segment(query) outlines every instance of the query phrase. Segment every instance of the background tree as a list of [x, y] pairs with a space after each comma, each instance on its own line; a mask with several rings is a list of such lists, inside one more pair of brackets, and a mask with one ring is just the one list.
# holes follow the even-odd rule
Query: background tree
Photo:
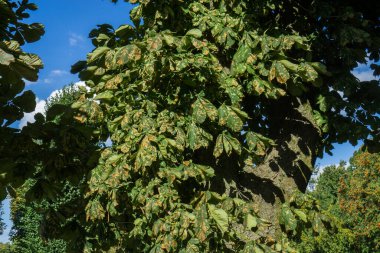
[[[78, 98], [78, 90], [86, 88], [79, 86], [68, 85], [47, 101], [46, 116], [39, 113], [35, 116], [36, 122], [25, 126], [19, 136], [25, 136], [23, 155], [33, 168], [33, 175], [18, 189], [13, 193], [14, 199], [12, 205], [12, 212], [14, 223], [12, 238], [16, 252], [80, 252], [85, 242], [85, 210], [84, 194], [87, 183], [87, 176], [89, 169], [94, 167], [94, 161], [98, 160], [97, 150], [103, 145], [99, 141], [99, 134], [93, 133], [94, 128], [76, 123], [74, 119], [74, 112], [69, 105]], [[55, 177], [55, 182], [47, 181], [48, 177]], [[44, 174], [45, 170], [51, 171], [46, 175]]]
[[0, 252], [3, 253], [11, 253], [12, 251], [12, 245], [9, 243], [0, 243]]
[[338, 166], [329, 166], [325, 168], [316, 183], [316, 188], [310, 194], [320, 202], [322, 209], [326, 210], [328, 215], [341, 224], [340, 228], [336, 234], [328, 236], [320, 236], [316, 237], [311, 234], [304, 234], [302, 238], [298, 243], [301, 252], [359, 252], [365, 253], [376, 252], [380, 249], [379, 234], [380, 229], [379, 224], [380, 213], [379, 208], [380, 175], [379, 172], [380, 165], [379, 163], [380, 153], [376, 153], [372, 154], [366, 151], [357, 151], [351, 159], [348, 168], [342, 163]]
[[[49, 217], [46, 217], [49, 211], [53, 208], [59, 208], [62, 204], [66, 202], [70, 203], [75, 197], [78, 198], [79, 194], [80, 186], [73, 186], [68, 183], [65, 186], [71, 190], [62, 189], [61, 197], [59, 201], [52, 201], [46, 200], [41, 203], [33, 202], [26, 202], [24, 196], [27, 191], [33, 186], [34, 180], [30, 178], [23, 186], [16, 190], [16, 198], [12, 199], [12, 217], [13, 225], [11, 233], [11, 239], [13, 250], [12, 252], [28, 252], [33, 253], [37, 252], [46, 253], [52, 253], [67, 252], [66, 247], [66, 243], [62, 240], [47, 240], [41, 233], [43, 230], [43, 222], [49, 222]], [[71, 84], [64, 87], [53, 96], [48, 98], [45, 109], [48, 113], [55, 105], [62, 106], [70, 106], [78, 98], [79, 92], [79, 88], [73, 84]]]
[[338, 193], [339, 207], [341, 211], [345, 226], [351, 229], [354, 233], [356, 240], [354, 251], [359, 252], [376, 252], [380, 250], [380, 190], [380, 153], [373, 154], [366, 152], [357, 152], [350, 160], [349, 172], [342, 176]]
[[331, 213], [333, 213], [337, 215], [340, 214], [339, 206], [338, 201], [339, 203], [338, 196], [338, 191], [340, 184], [341, 179], [347, 172], [346, 163], [342, 161], [338, 166], [334, 165], [323, 168], [323, 172], [319, 175], [316, 183], [315, 188], [311, 193], [312, 196], [319, 200], [322, 209], [327, 210]]

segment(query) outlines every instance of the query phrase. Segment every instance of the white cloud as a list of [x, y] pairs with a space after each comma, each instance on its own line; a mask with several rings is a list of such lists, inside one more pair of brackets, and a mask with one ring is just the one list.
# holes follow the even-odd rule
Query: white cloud
[[40, 100], [37, 98], [36, 97], [36, 102], [37, 104], [34, 112], [29, 113], [25, 113], [23, 118], [21, 120], [19, 124], [19, 127], [20, 129], [27, 125], [28, 122], [32, 123], [35, 122], [34, 116], [36, 115], [34, 114], [40, 113], [44, 114], [45, 113], [45, 109], [46, 101], [44, 100]]
[[43, 83], [48, 84], [52, 83], [52, 79], [46, 78], [44, 80], [43, 78]]
[[71, 46], [76, 46], [80, 43], [84, 41], [84, 37], [80, 35], [74, 33], [70, 33], [69, 40], [70, 47]]
[[50, 76], [57, 76], [55, 77], [62, 76], [68, 74], [68, 72], [64, 70], [55, 69], [57, 70], [53, 70], [50, 72]]

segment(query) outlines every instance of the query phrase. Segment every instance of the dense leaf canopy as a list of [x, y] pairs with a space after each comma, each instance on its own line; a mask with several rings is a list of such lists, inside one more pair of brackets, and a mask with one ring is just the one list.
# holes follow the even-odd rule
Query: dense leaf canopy
[[[361, 82], [350, 72], [361, 63], [379, 60], [379, 3], [358, 3], [354, 1], [291, 1], [285, 0], [237, 1], [209, 0], [187, 1], [165, 0], [130, 0], [135, 6], [130, 15], [134, 25], [124, 25], [116, 29], [106, 23], [89, 33], [95, 48], [84, 60], [73, 66], [72, 71], [78, 74], [91, 90], [82, 89], [82, 94], [72, 106], [72, 110], [58, 106], [44, 117], [39, 115], [35, 124], [24, 128], [21, 134], [27, 139], [24, 155], [29, 162], [35, 182], [27, 194], [27, 199], [58, 199], [66, 182], [82, 184], [82, 198], [77, 199], [78, 207], [85, 207], [85, 213], [63, 204], [50, 217], [50, 233], [68, 237], [80, 234], [82, 240], [75, 244], [86, 252], [116, 251], [127, 252], [293, 252], [289, 239], [296, 240], [306, 230], [318, 235], [337, 229], [321, 211], [315, 201], [300, 193], [306, 189], [317, 156], [332, 149], [331, 143], [364, 140], [370, 150], [377, 150], [379, 142], [380, 87], [378, 81]], [[105, 141], [108, 136], [112, 142], [111, 146], [88, 149], [96, 140]], [[377, 64], [371, 64], [375, 74], [379, 74]], [[66, 229], [57, 232], [59, 226]]]
[[20, 47], [26, 43], [36, 42], [44, 33], [44, 27], [40, 24], [35, 23], [31, 24], [22, 23], [23, 19], [29, 16], [28, 11], [36, 10], [37, 6], [25, 0], [17, 2], [1, 0], [0, 3], [0, 104], [0, 161], [1, 166], [0, 173], [0, 199], [5, 198], [6, 194], [5, 186], [10, 182], [14, 186], [19, 186], [25, 176], [23, 165], [24, 161], [15, 162], [14, 158], [12, 158], [12, 147], [19, 148], [14, 139], [17, 130], [10, 127], [11, 124], [23, 117], [25, 112], [30, 112], [34, 111], [36, 103], [34, 94], [30, 91], [23, 91], [25, 85], [25, 81], [36, 81], [38, 78], [38, 71], [43, 67], [42, 62], [37, 55], [24, 52]]

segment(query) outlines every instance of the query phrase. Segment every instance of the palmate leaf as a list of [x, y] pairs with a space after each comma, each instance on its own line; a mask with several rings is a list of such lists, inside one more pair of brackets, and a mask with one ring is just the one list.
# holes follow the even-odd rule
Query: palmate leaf
[[305, 82], [311, 82], [315, 81], [318, 77], [318, 73], [312, 66], [307, 63], [301, 63], [298, 68], [298, 72], [299, 74]]
[[273, 63], [269, 73], [269, 81], [271, 81], [276, 78], [277, 82], [281, 84], [285, 84], [290, 77], [290, 75], [285, 66], [280, 62], [277, 61]]
[[35, 94], [31, 91], [25, 91], [22, 95], [17, 97], [13, 100], [14, 104], [20, 107], [23, 111], [28, 113], [34, 111], [36, 104], [36, 99]]
[[266, 154], [266, 149], [270, 147], [271, 145], [275, 145], [275, 143], [270, 139], [265, 137], [260, 134], [249, 131], [246, 135], [246, 142], [249, 150], [259, 156], [262, 156]]
[[202, 31], [198, 29], [193, 29], [189, 30], [186, 34], [186, 35], [191, 36], [197, 38], [201, 38], [202, 36]]
[[289, 206], [286, 204], [285, 203], [282, 207], [280, 218], [280, 223], [284, 225], [287, 231], [294, 231], [297, 227], [297, 220]]
[[141, 59], [141, 49], [135, 45], [131, 44], [120, 48], [119, 47], [115, 54], [112, 60], [115, 65], [121, 66], [131, 61], [137, 61]]
[[224, 104], [223, 105], [219, 107], [218, 111], [219, 121], [219, 125], [223, 126], [225, 125], [231, 129], [232, 131], [237, 132], [241, 131], [244, 123], [243, 122], [242, 118], [246, 118], [247, 116], [246, 114], [239, 109], [235, 107], [228, 106]]
[[216, 158], [220, 156], [223, 152], [223, 151], [229, 156], [231, 155], [232, 151], [235, 151], [239, 156], [241, 153], [241, 145], [238, 139], [237, 139], [233, 137], [229, 134], [230, 133], [224, 132], [217, 137], [216, 143], [215, 145], [213, 154]]
[[235, 54], [233, 58], [233, 63], [237, 64], [238, 63], [245, 63], [250, 55], [251, 55], [251, 49], [248, 45], [244, 44], [242, 45], [241, 45]]
[[146, 135], [141, 142], [137, 154], [135, 162], [135, 169], [137, 170], [141, 168], [151, 166], [153, 162], [157, 160], [157, 149], [155, 145], [153, 143], [156, 139], [156, 137], [152, 135]]
[[207, 116], [210, 120], [214, 121], [217, 119], [218, 113], [218, 112], [216, 108], [211, 102], [206, 99], [202, 98], [198, 98], [194, 104], [192, 105], [193, 111], [193, 117], [197, 123], [202, 124], [206, 119]]
[[233, 105], [236, 105], [240, 103], [244, 96], [241, 85], [238, 82], [235, 78], [228, 78], [222, 77], [221, 81], [220, 79], [221, 84], [221, 88], [224, 89], [225, 93], [229, 96], [230, 100]]
[[219, 208], [212, 204], [208, 204], [207, 207], [210, 215], [216, 223], [221, 232], [224, 233], [228, 231], [229, 225], [229, 219], [228, 215], [223, 209]]
[[104, 55], [105, 55], [105, 53], [111, 49], [107, 47], [99, 47], [95, 49], [92, 53], [88, 54], [87, 58], [87, 62], [90, 63], [98, 59]]
[[0, 65], [8, 65], [13, 62], [15, 61], [15, 57], [11, 54], [7, 53], [3, 50], [0, 47]]
[[207, 133], [203, 128], [199, 127], [194, 123], [190, 123], [188, 127], [187, 133], [188, 143], [189, 147], [193, 150], [196, 150], [202, 147], [208, 147], [210, 142], [213, 138], [211, 134]]

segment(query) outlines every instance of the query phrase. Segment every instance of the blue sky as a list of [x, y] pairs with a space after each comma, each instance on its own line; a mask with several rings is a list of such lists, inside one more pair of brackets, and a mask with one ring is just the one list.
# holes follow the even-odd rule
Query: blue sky
[[[40, 73], [39, 80], [34, 83], [28, 83], [26, 89], [30, 89], [34, 91], [38, 98], [37, 112], [44, 109], [45, 101], [53, 92], [72, 82], [79, 82], [78, 76], [70, 74], [70, 66], [79, 60], [83, 60], [93, 47], [88, 37], [89, 32], [99, 24], [107, 23], [112, 25], [116, 28], [123, 24], [130, 23], [129, 18], [129, 12], [132, 6], [122, 1], [116, 5], [107, 0], [46, 0], [44, 1], [33, 1], [39, 6], [39, 10], [32, 12], [28, 22], [39, 22], [44, 24], [46, 29], [46, 33], [41, 40], [35, 43], [24, 46], [25, 51], [38, 54], [43, 60], [45, 67]], [[325, 155], [325, 157], [317, 161], [317, 165], [322, 167], [327, 165], [339, 163], [342, 160], [347, 160], [359, 146], [354, 147], [349, 144], [335, 145], [333, 152], [334, 156]], [[0, 242], [5, 242], [9, 240], [8, 236], [9, 230], [12, 226], [9, 216], [9, 200], [5, 200], [4, 205], [5, 213], [3, 217], [7, 225], [7, 229], [0, 237]], [[354, 72], [360, 80], [369, 80], [373, 76], [366, 66], [362, 66]], [[28, 114], [20, 124], [23, 125], [28, 121], [33, 120], [33, 114]]]

